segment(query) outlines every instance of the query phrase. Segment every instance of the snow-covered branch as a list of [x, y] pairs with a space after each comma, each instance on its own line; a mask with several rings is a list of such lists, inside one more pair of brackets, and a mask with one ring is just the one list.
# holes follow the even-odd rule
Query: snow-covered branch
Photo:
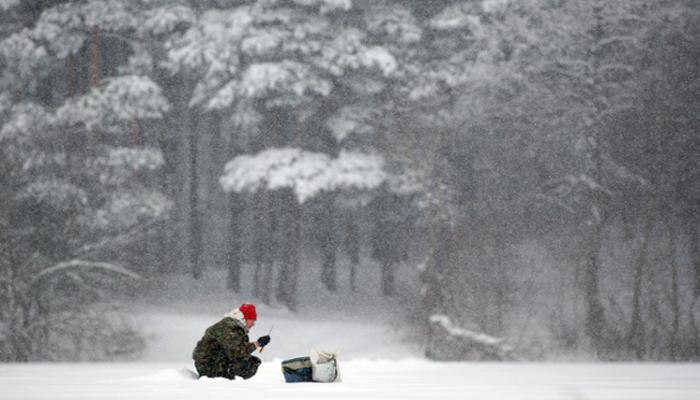
[[41, 271], [34, 276], [30, 283], [31, 287], [41, 280], [56, 273], [64, 272], [71, 269], [76, 269], [80, 270], [93, 269], [125, 276], [135, 279], [141, 278], [140, 276], [126, 268], [112, 263], [75, 259], [59, 263]]
[[428, 354], [436, 359], [455, 360], [477, 359], [478, 360], [512, 360], [516, 358], [513, 348], [505, 342], [504, 338], [498, 338], [482, 333], [476, 332], [459, 327], [454, 324], [448, 316], [436, 314], [430, 316], [429, 321], [433, 334]]
[[159, 118], [170, 109], [170, 105], [164, 96], [160, 87], [148, 77], [138, 76], [122, 76], [108, 80], [105, 85], [94, 88], [91, 92], [84, 96], [69, 99], [56, 113], [57, 119], [67, 125], [82, 123], [88, 128], [101, 127], [115, 122], [132, 121], [136, 119], [152, 119]]
[[314, 197], [320, 193], [346, 189], [371, 190], [380, 186], [386, 179], [386, 174], [383, 169], [383, 160], [380, 156], [353, 152], [341, 152], [338, 158], [332, 159], [325, 154], [306, 151], [295, 148], [276, 148], [263, 151], [255, 155], [244, 155], [237, 157], [226, 165], [224, 174], [219, 181], [225, 192], [256, 192], [261, 189], [270, 190], [289, 188], [293, 189], [300, 203]]

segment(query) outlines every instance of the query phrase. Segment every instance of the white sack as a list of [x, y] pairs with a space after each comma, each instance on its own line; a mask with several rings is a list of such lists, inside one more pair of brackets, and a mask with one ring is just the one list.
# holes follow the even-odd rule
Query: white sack
[[312, 372], [312, 380], [318, 382], [341, 382], [341, 380], [337, 360], [338, 355], [337, 352], [329, 352], [312, 350], [310, 353], [310, 357]]

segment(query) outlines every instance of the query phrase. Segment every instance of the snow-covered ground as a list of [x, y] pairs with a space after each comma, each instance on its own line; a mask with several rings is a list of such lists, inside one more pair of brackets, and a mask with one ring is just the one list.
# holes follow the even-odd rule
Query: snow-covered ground
[[[147, 335], [149, 345], [141, 359], [127, 363], [0, 364], [0, 400], [51, 399], [142, 399], [165, 400], [192, 399], [266, 399], [270, 400], [319, 399], [436, 399], [592, 400], [599, 399], [622, 400], [700, 400], [700, 364], [635, 364], [437, 363], [422, 359], [419, 345], [410, 341], [410, 332], [404, 330], [395, 300], [382, 299], [368, 277], [356, 294], [341, 290], [335, 294], [305, 292], [302, 309], [293, 313], [281, 307], [258, 304], [258, 323], [251, 332], [251, 340], [265, 334], [273, 327], [271, 343], [260, 356], [263, 362], [257, 375], [249, 380], [193, 379], [185, 370], [192, 367], [191, 350], [205, 329], [233, 307], [251, 299], [244, 294], [232, 294], [223, 288], [223, 276], [215, 275], [203, 282], [184, 277], [179, 281], [158, 281], [156, 289], [146, 291], [154, 295], [138, 299], [129, 311], [139, 329]], [[284, 359], [306, 355], [313, 349], [340, 351], [341, 383], [284, 383], [280, 363]]]
[[257, 375], [249, 380], [228, 381], [222, 378], [195, 380], [181, 372], [181, 364], [124, 363], [116, 364], [0, 364], [0, 400], [42, 399], [142, 399], [167, 400], [190, 399], [266, 399], [270, 400], [319, 399], [433, 399], [595, 400], [599, 399], [622, 400], [700, 400], [700, 366], [688, 364], [676, 365], [650, 364], [507, 364], [437, 363], [414, 359], [386, 361], [356, 359], [340, 363], [343, 383], [284, 383], [278, 359], [263, 363]]

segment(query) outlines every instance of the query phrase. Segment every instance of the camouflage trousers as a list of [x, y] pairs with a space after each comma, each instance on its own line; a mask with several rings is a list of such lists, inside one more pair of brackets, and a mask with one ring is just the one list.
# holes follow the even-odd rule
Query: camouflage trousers
[[254, 356], [249, 356], [230, 360], [232, 359], [221, 359], [214, 362], [210, 362], [205, 364], [201, 364], [195, 361], [195, 366], [200, 376], [213, 377], [223, 377], [231, 380], [235, 379], [235, 376], [239, 376], [245, 379], [249, 379], [257, 373], [257, 370], [261, 363], [260, 359]]

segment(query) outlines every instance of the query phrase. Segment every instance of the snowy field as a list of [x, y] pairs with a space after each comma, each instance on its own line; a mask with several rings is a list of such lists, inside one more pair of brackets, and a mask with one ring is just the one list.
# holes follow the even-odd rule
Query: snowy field
[[375, 361], [357, 359], [341, 363], [343, 382], [326, 384], [314, 383], [287, 384], [283, 382], [278, 360], [265, 362], [256, 376], [247, 381], [241, 380], [229, 381], [221, 378], [195, 380], [182, 373], [180, 365], [176, 363], [68, 364], [0, 365], [0, 400], [35, 399], [150, 399], [167, 400], [190, 399], [267, 399], [271, 400], [318, 399], [445, 399], [589, 400], [598, 399], [623, 400], [648, 400], [700, 399], [700, 365], [622, 364], [504, 364], [434, 363], [423, 360]]
[[[258, 306], [258, 323], [250, 333], [253, 340], [273, 328], [271, 343], [260, 356], [263, 362], [257, 375], [250, 380], [194, 379], [185, 371], [193, 366], [189, 354], [206, 327], [220, 319], [222, 314], [246, 299], [233, 296], [210, 282], [163, 282], [157, 296], [147, 301], [140, 300], [131, 312], [139, 329], [147, 335], [149, 344], [141, 360], [127, 363], [0, 364], [0, 400], [47, 399], [143, 399], [166, 400], [191, 399], [267, 399], [271, 400], [320, 399], [436, 399], [591, 400], [598, 399], [621, 400], [700, 400], [700, 364], [638, 364], [434, 363], [421, 358], [420, 346], [408, 340], [400, 319], [393, 311], [395, 306], [372, 295], [377, 289], [365, 285], [362, 297], [347, 293], [304, 300], [306, 308], [296, 313], [277, 307]], [[341, 383], [284, 383], [280, 365], [281, 360], [306, 355], [313, 349], [340, 352]], [[197, 297], [197, 293], [207, 293], [206, 299]]]

